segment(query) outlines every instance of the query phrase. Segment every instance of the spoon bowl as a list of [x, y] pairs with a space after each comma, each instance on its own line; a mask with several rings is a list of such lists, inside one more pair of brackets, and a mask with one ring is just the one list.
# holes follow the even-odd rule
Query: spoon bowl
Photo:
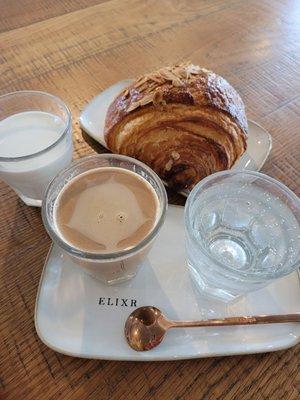
[[155, 307], [147, 306], [149, 307], [141, 307], [132, 312], [126, 321], [125, 326], [125, 336], [128, 343], [134, 350], [138, 351], [142, 351], [149, 350], [157, 346], [163, 339], [166, 333], [166, 329], [163, 325], [164, 318], [160, 318], [162, 315], [161, 311]]

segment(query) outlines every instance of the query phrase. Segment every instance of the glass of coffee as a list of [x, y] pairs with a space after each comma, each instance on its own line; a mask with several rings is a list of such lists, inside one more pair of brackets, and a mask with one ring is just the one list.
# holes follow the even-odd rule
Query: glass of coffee
[[96, 278], [108, 284], [113, 284], [125, 281], [135, 276], [139, 265], [150, 249], [164, 221], [167, 207], [167, 196], [164, 186], [159, 178], [148, 166], [130, 157], [112, 154], [103, 154], [86, 157], [75, 162], [56, 176], [47, 189], [42, 206], [42, 215], [44, 224], [52, 240], [79, 265]]

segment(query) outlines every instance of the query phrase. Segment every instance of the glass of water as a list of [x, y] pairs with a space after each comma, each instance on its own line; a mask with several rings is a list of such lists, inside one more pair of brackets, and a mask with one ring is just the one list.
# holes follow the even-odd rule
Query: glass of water
[[243, 294], [262, 288], [274, 280], [288, 274], [300, 267], [300, 200], [294, 193], [281, 183], [266, 175], [257, 172], [245, 171], [225, 171], [209, 176], [196, 185], [188, 198], [185, 208], [186, 243], [188, 258], [188, 266], [193, 280], [196, 285], [204, 294], [218, 298], [224, 301], [230, 301]]

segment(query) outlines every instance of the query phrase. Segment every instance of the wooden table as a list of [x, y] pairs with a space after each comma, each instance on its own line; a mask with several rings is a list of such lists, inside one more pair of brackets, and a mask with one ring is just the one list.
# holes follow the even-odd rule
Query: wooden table
[[[75, 157], [81, 157], [103, 149], [91, 141], [87, 142], [79, 127], [78, 117], [85, 104], [95, 95], [116, 81], [141, 74], [163, 65], [186, 59], [207, 67], [226, 77], [240, 92], [247, 106], [248, 117], [265, 126], [273, 135], [273, 151], [262, 171], [284, 182], [299, 195], [300, 134], [300, 2], [296, 0], [181, 0], [115, 0], [111, 1], [91, 0], [0, 0], [0, 93], [23, 89], [37, 89], [57, 94], [70, 106], [74, 120]], [[41, 221], [40, 210], [25, 206], [8, 186], [1, 182], [0, 246], [1, 334], [0, 353], [0, 399], [7, 399], [171, 399], [237, 399], [274, 399], [295, 400], [300, 398], [299, 354], [300, 346], [276, 353], [174, 362], [146, 363], [116, 362], [76, 359], [59, 354], [46, 347], [38, 338], [34, 326], [34, 306], [40, 276], [50, 243]], [[183, 204], [183, 199], [170, 192], [170, 201]]]

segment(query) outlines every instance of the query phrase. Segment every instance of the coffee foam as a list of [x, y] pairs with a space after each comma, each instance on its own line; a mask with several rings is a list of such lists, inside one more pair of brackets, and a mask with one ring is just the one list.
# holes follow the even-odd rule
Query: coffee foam
[[111, 167], [105, 167], [88, 171], [72, 179], [63, 189], [56, 200], [54, 213], [56, 226], [59, 233], [67, 243], [82, 251], [106, 253], [116, 252], [134, 247], [146, 237], [154, 227], [157, 217], [159, 206], [157, 195], [150, 183], [134, 172], [119, 168]]

